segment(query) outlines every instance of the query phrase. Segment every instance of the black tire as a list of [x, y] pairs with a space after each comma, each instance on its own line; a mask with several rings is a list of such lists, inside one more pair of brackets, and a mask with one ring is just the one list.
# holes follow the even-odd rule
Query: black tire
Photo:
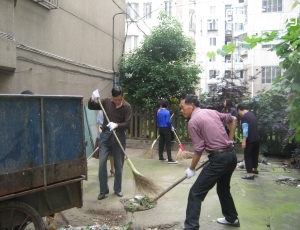
[[41, 217], [37, 211], [29, 205], [25, 203], [17, 201], [6, 201], [4, 202], [0, 202], [0, 229], [3, 230], [22, 230], [31, 229], [40, 230], [45, 229], [45, 226], [43, 221]]

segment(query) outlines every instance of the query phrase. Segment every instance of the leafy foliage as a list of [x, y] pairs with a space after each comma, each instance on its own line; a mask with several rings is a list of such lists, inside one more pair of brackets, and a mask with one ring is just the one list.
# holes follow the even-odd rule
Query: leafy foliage
[[[146, 37], [142, 45], [131, 52], [124, 55], [119, 61], [118, 66], [120, 71], [121, 83], [126, 93], [126, 98], [132, 105], [145, 108], [149, 108], [155, 106], [159, 98], [165, 98], [170, 100], [175, 97], [179, 99], [183, 94], [192, 93], [196, 90], [195, 86], [199, 83], [199, 77], [198, 75], [201, 71], [201, 67], [195, 63], [195, 47], [188, 37], [184, 36], [181, 24], [175, 19], [168, 16], [162, 12], [159, 17], [160, 23], [158, 26], [154, 27], [150, 36]], [[130, 73], [129, 78], [127, 73]]]

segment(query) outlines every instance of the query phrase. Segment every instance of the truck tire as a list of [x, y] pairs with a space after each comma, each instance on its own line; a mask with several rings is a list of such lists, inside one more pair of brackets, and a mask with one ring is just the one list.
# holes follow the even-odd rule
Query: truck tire
[[20, 230], [31, 229], [40, 230], [45, 229], [45, 226], [43, 221], [41, 217], [37, 211], [29, 205], [25, 203], [17, 201], [3, 201], [5, 202], [0, 202], [0, 229], [9, 230]]

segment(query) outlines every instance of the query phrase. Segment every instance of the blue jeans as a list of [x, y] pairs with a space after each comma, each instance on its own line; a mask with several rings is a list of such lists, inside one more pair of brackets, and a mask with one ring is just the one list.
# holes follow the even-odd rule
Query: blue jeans
[[201, 209], [201, 205], [205, 198], [209, 190], [213, 188], [216, 183], [217, 185], [217, 192], [221, 206], [223, 215], [228, 222], [234, 222], [237, 218], [238, 215], [235, 207], [233, 199], [230, 192], [230, 182], [232, 174], [236, 167], [237, 162], [237, 158], [235, 152], [234, 151], [213, 154], [209, 155], [210, 163], [202, 169], [200, 174], [191, 188], [189, 194], [188, 198], [188, 202], [186, 212], [186, 219], [184, 224], [185, 228], [183, 229], [191, 229], [195, 230], [200, 228], [199, 221], [200, 213]]
[[[107, 176], [108, 178], [107, 169], [107, 160], [110, 153], [111, 152], [114, 158], [115, 177], [114, 180], [114, 188], [113, 188], [115, 192], [121, 192], [122, 188], [122, 175], [124, 160], [124, 154], [122, 150], [113, 133], [109, 130], [105, 130], [100, 134], [99, 149], [99, 169], [98, 173], [100, 188], [100, 194], [106, 193], [109, 189], [107, 182]], [[124, 149], [125, 149], [126, 145], [126, 137], [125, 132], [120, 131], [116, 131], [116, 133]]]

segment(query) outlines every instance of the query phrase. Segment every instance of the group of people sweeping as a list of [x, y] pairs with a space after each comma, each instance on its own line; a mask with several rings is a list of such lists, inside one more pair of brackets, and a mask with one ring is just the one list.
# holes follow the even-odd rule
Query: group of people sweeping
[[[194, 150], [194, 154], [189, 167], [184, 171], [188, 179], [196, 175], [196, 167], [204, 150], [209, 154], [209, 163], [202, 170], [189, 191], [184, 229], [200, 229], [199, 221], [201, 206], [209, 190], [216, 185], [217, 192], [224, 217], [216, 219], [218, 223], [238, 227], [240, 223], [233, 199], [230, 192], [230, 181], [237, 164], [237, 159], [233, 145], [234, 136], [237, 122], [237, 118], [228, 112], [221, 113], [215, 110], [207, 109], [200, 109], [200, 104], [197, 96], [193, 95], [186, 95], [180, 102], [180, 109], [182, 114], [188, 121], [188, 133], [192, 141]], [[131, 121], [132, 110], [130, 104], [124, 100], [123, 90], [119, 85], [112, 89], [112, 96], [101, 100], [98, 90], [94, 91], [88, 103], [89, 109], [96, 110], [102, 110], [108, 116], [104, 118], [103, 126], [99, 142], [99, 175], [100, 193], [98, 197], [99, 200], [104, 199], [109, 192], [107, 181], [107, 171], [106, 164], [110, 151], [113, 155], [114, 159], [115, 172], [114, 191], [117, 196], [122, 197], [122, 175], [124, 159], [126, 142], [125, 130], [128, 129]], [[166, 100], [161, 102], [161, 107], [157, 113], [157, 117], [160, 137], [159, 150], [158, 152], [159, 160], [166, 161], [163, 157], [163, 152], [164, 144], [166, 144], [168, 163], [173, 164], [177, 162], [172, 159], [171, 152], [171, 133], [174, 128], [171, 122], [170, 113], [167, 109], [168, 103]], [[243, 148], [247, 148], [255, 138], [260, 137], [253, 133], [253, 126], [255, 119], [251, 116], [243, 121], [248, 125], [243, 125]], [[149, 186], [150, 180], [146, 181], [144, 177], [136, 177], [139, 173], [135, 172], [134, 177], [144, 181], [138, 181], [140, 188]], [[240, 106], [237, 111], [239, 115], [243, 116], [248, 112], [244, 111], [244, 107]], [[247, 169], [251, 167], [251, 171], [258, 166], [251, 159], [251, 165]], [[224, 127], [228, 127], [228, 134]], [[252, 149], [258, 150], [256, 145]]]

